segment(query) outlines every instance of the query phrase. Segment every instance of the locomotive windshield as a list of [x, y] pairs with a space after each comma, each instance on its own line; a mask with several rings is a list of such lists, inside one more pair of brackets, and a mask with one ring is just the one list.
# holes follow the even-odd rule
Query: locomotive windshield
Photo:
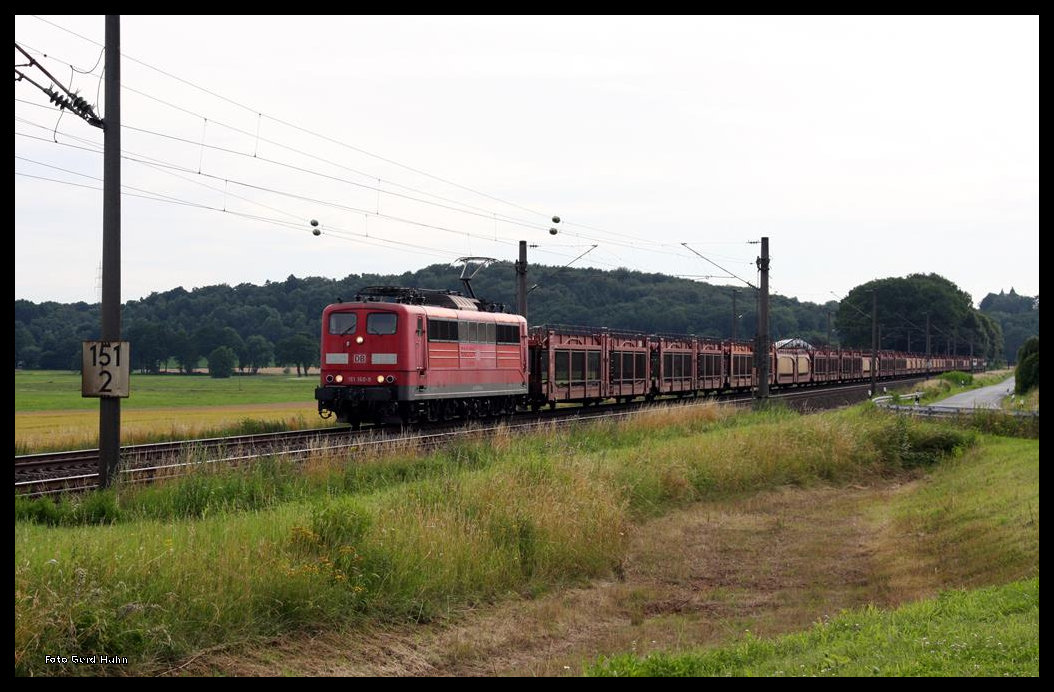
[[351, 334], [355, 332], [357, 327], [357, 315], [354, 313], [335, 312], [330, 314], [329, 321], [329, 333], [332, 335], [340, 335]]
[[393, 313], [370, 313], [367, 317], [367, 333], [373, 335], [390, 335], [396, 333], [397, 323], [397, 315]]

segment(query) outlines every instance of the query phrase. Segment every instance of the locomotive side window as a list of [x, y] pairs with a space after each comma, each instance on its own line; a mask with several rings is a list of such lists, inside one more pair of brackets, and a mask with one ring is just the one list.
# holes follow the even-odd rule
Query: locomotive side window
[[340, 335], [351, 334], [355, 332], [357, 327], [357, 314], [351, 313], [334, 312], [329, 315], [329, 333], [332, 335]]
[[459, 340], [463, 342], [476, 343], [483, 343], [486, 332], [486, 324], [477, 322], [459, 322]]
[[370, 313], [367, 317], [367, 334], [376, 335], [390, 335], [396, 333], [397, 323], [397, 315], [393, 313]]
[[518, 344], [520, 340], [519, 325], [496, 324], [496, 342], [502, 344]]
[[454, 321], [438, 320], [430, 319], [428, 323], [428, 341], [458, 342], [458, 323]]
[[490, 322], [485, 324], [485, 333], [486, 331], [485, 343], [490, 344], [496, 344], [496, 323]]

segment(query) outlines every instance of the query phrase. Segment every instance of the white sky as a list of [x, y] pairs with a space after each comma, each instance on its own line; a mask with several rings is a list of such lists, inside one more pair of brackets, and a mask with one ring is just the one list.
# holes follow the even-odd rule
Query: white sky
[[[1020, 294], [1038, 294], [1038, 17], [199, 17], [122, 17], [123, 125], [190, 140], [185, 142], [124, 129], [123, 150], [191, 173], [124, 160], [122, 183], [174, 199], [279, 221], [288, 225], [128, 196], [123, 199], [123, 301], [171, 288], [369, 272], [402, 272], [469, 254], [514, 260], [520, 238], [537, 244], [530, 261], [561, 265], [598, 243], [576, 266], [623, 267], [681, 275], [724, 275], [679, 245], [683, 242], [750, 282], [759, 236], [770, 236], [773, 292], [820, 303], [874, 278], [936, 271], [980, 300], [987, 292], [1014, 287]], [[102, 192], [15, 175], [15, 298], [97, 302], [102, 238]], [[44, 167], [42, 163], [101, 178], [102, 155], [52, 143], [58, 113], [35, 86], [15, 82], [15, 172], [101, 186], [99, 181]], [[15, 18], [15, 38], [68, 87], [72, 63], [84, 71], [95, 65], [101, 48], [32, 16]], [[102, 133], [67, 112], [58, 124], [58, 142], [101, 149]], [[102, 16], [43, 18], [102, 44]], [[72, 86], [95, 104], [101, 64], [92, 75], [76, 74]], [[247, 107], [236, 106], [131, 61], [132, 57]], [[362, 150], [502, 200], [490, 199], [355, 150]], [[472, 205], [477, 216], [397, 197], [393, 192], [453, 206]], [[547, 233], [553, 213], [563, 219], [556, 237]], [[281, 124], [278, 120], [330, 137], [330, 142]], [[309, 219], [321, 222], [322, 237], [311, 236]], [[300, 197], [285, 196], [237, 184], [247, 183]]]

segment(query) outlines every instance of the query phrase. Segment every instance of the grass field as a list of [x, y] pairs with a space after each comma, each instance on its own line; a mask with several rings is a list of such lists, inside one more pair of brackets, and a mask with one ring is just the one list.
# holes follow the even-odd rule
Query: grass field
[[[222, 379], [216, 379], [200, 375], [146, 375], [133, 373], [131, 377], [131, 396], [122, 401], [122, 409], [197, 407], [302, 402], [313, 402], [313, 390], [318, 384], [318, 376], [298, 377], [291, 375], [270, 375], [238, 376]], [[98, 409], [98, 400], [81, 397], [81, 377], [79, 373], [52, 371], [15, 371], [15, 412]]]
[[[122, 444], [134, 444], [232, 434], [323, 427], [328, 423], [319, 418], [312, 393], [318, 382], [317, 376], [300, 378], [282, 374], [273, 374], [215, 379], [206, 376], [150, 375], [133, 374], [131, 396], [122, 401]], [[49, 371], [15, 371], [15, 454], [97, 447], [98, 434], [98, 401], [80, 397], [80, 374]]]
[[[938, 494], [879, 517], [893, 535], [918, 521], [916, 510], [956, 500], [948, 495], [991, 478], [1004, 487], [994, 504], [980, 504], [957, 540], [960, 522], [931, 521], [944, 555], [964, 547], [985, 552], [986, 535], [1018, 548], [995, 560], [1000, 578], [1038, 574], [1038, 501], [1031, 515], [1017, 507], [1038, 484], [1038, 442], [1018, 439], [1004, 456], [992, 458], [971, 432], [859, 410], [803, 417], [784, 412], [736, 414], [716, 407], [652, 411], [627, 422], [598, 424], [528, 436], [498, 435], [425, 454], [409, 448], [354, 460], [322, 456], [302, 467], [272, 461], [242, 472], [200, 473], [162, 486], [102, 493], [59, 506], [16, 500], [15, 547], [15, 674], [101, 673], [110, 671], [43, 666], [43, 654], [52, 650], [130, 656], [134, 665], [124, 673], [163, 671], [210, 648], [312, 632], [440, 621], [465, 608], [488, 606], [514, 594], [529, 597], [620, 575], [634, 528], [679, 509], [744, 498], [778, 489], [875, 482], [952, 460], [948, 479], [924, 485]], [[906, 545], [924, 566], [930, 547]]]

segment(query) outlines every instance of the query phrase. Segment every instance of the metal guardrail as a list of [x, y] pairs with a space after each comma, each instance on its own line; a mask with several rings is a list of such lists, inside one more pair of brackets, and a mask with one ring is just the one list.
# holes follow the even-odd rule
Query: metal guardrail
[[[1019, 418], [1030, 418], [1039, 419], [1039, 410], [1027, 411], [980, 407], [969, 408], [949, 406], [937, 404], [923, 405], [916, 403], [906, 405], [902, 404], [892, 404], [895, 395], [887, 395], [873, 398], [872, 402], [888, 410], [925, 417], [940, 418], [952, 418], [962, 416], [971, 416], [977, 413], [990, 413], [1010, 415]], [[906, 400], [910, 401], [917, 396], [921, 396], [920, 391], [907, 394], [899, 395], [899, 400]]]

